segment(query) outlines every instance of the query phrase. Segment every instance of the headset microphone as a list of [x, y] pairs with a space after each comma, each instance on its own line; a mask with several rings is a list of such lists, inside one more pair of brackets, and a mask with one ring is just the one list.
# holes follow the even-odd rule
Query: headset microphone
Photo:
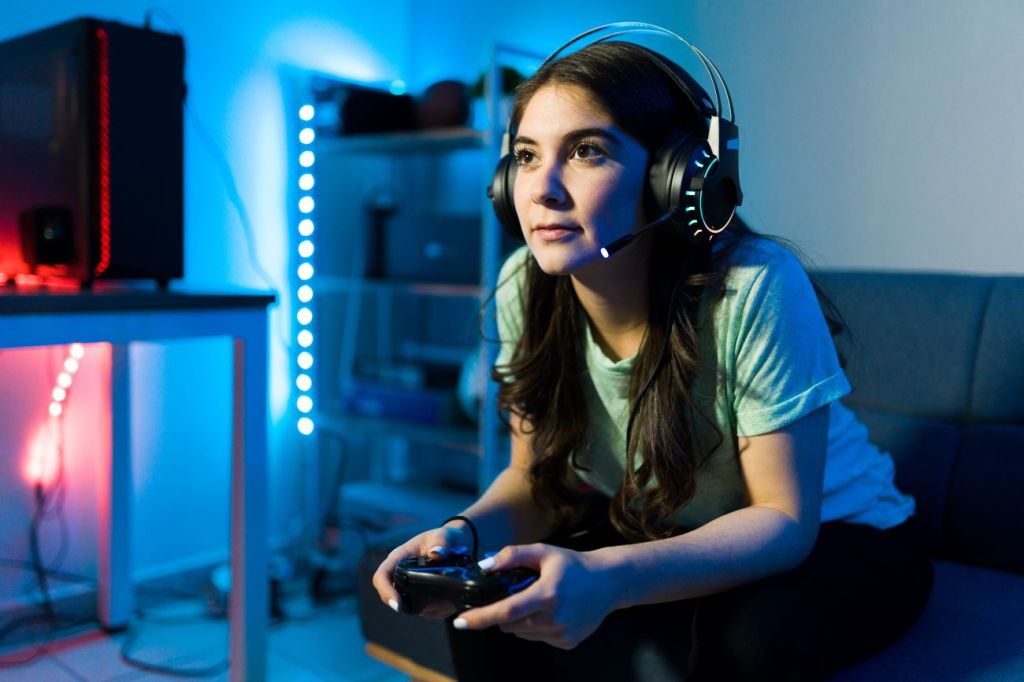
[[656, 220], [646, 225], [636, 232], [628, 234], [616, 240], [607, 246], [600, 249], [601, 254], [606, 260], [624, 248], [635, 239], [648, 231], [672, 218], [674, 214], [673, 212], [667, 212]]

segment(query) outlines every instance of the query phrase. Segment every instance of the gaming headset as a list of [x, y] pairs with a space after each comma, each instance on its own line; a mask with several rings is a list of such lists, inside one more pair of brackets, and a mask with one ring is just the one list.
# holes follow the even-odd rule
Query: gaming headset
[[[686, 131], [679, 131], [665, 140], [652, 156], [647, 175], [647, 185], [658, 217], [640, 229], [615, 241], [600, 250], [606, 259], [623, 248], [639, 235], [665, 222], [672, 221], [684, 229], [687, 237], [697, 243], [706, 243], [726, 229], [743, 199], [739, 179], [739, 137], [731, 95], [724, 78], [713, 63], [697, 48], [674, 32], [656, 25], [637, 22], [617, 22], [596, 27], [576, 36], [553, 53], [541, 64], [541, 68], [556, 60], [567, 48], [592, 35], [609, 32], [591, 42], [600, 43], [627, 33], [647, 33], [664, 35], [675, 38], [687, 45], [701, 60], [714, 86], [717, 107], [698, 83], [675, 63], [651, 50], [654, 61], [709, 121], [708, 138]], [[503, 138], [501, 155], [488, 194], [499, 222], [515, 240], [524, 241], [514, 204], [513, 193], [517, 165], [510, 148], [512, 133], [510, 120]], [[721, 98], [716, 74], [725, 91], [729, 107], [730, 119], [722, 118]]]

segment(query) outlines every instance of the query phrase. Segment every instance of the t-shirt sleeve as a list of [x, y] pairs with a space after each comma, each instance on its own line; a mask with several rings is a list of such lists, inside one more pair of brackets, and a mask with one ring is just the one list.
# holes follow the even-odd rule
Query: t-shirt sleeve
[[495, 291], [496, 321], [499, 339], [499, 347], [495, 365], [501, 367], [509, 364], [522, 331], [523, 319], [523, 287], [525, 283], [525, 272], [526, 260], [531, 256], [528, 247], [524, 246], [510, 254], [504, 263], [500, 271]]
[[850, 386], [840, 366], [833, 342], [813, 288], [806, 273], [797, 258], [788, 251], [780, 249], [755, 272], [744, 296], [738, 301], [733, 378], [733, 404], [738, 436], [753, 436], [779, 429], [849, 393]]

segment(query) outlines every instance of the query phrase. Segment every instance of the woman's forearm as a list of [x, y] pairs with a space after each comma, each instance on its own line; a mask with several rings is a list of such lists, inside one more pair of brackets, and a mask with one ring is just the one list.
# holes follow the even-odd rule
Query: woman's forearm
[[472, 520], [479, 534], [480, 549], [499, 549], [504, 545], [536, 542], [548, 536], [554, 530], [554, 518], [537, 504], [532, 496], [528, 470], [523, 468], [511, 466], [501, 472], [479, 499], [461, 513]]
[[791, 517], [773, 508], [752, 506], [726, 514], [693, 531], [669, 539], [604, 548], [593, 552], [598, 564], [607, 570], [612, 588], [616, 593], [616, 608], [694, 598], [718, 592], [793, 568], [808, 555], [816, 537], [816, 529], [803, 528]]

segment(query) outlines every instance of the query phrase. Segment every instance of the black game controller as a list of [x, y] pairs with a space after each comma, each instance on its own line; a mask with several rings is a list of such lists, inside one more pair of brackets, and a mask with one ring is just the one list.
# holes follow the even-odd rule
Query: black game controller
[[516, 568], [505, 571], [484, 572], [477, 565], [476, 561], [467, 555], [455, 555], [449, 558], [431, 559], [422, 556], [404, 559], [396, 567], [392, 580], [402, 599], [403, 612], [414, 615], [420, 613], [431, 599], [449, 602], [460, 610], [478, 607], [493, 603], [525, 589], [540, 577], [536, 571], [526, 568]]

